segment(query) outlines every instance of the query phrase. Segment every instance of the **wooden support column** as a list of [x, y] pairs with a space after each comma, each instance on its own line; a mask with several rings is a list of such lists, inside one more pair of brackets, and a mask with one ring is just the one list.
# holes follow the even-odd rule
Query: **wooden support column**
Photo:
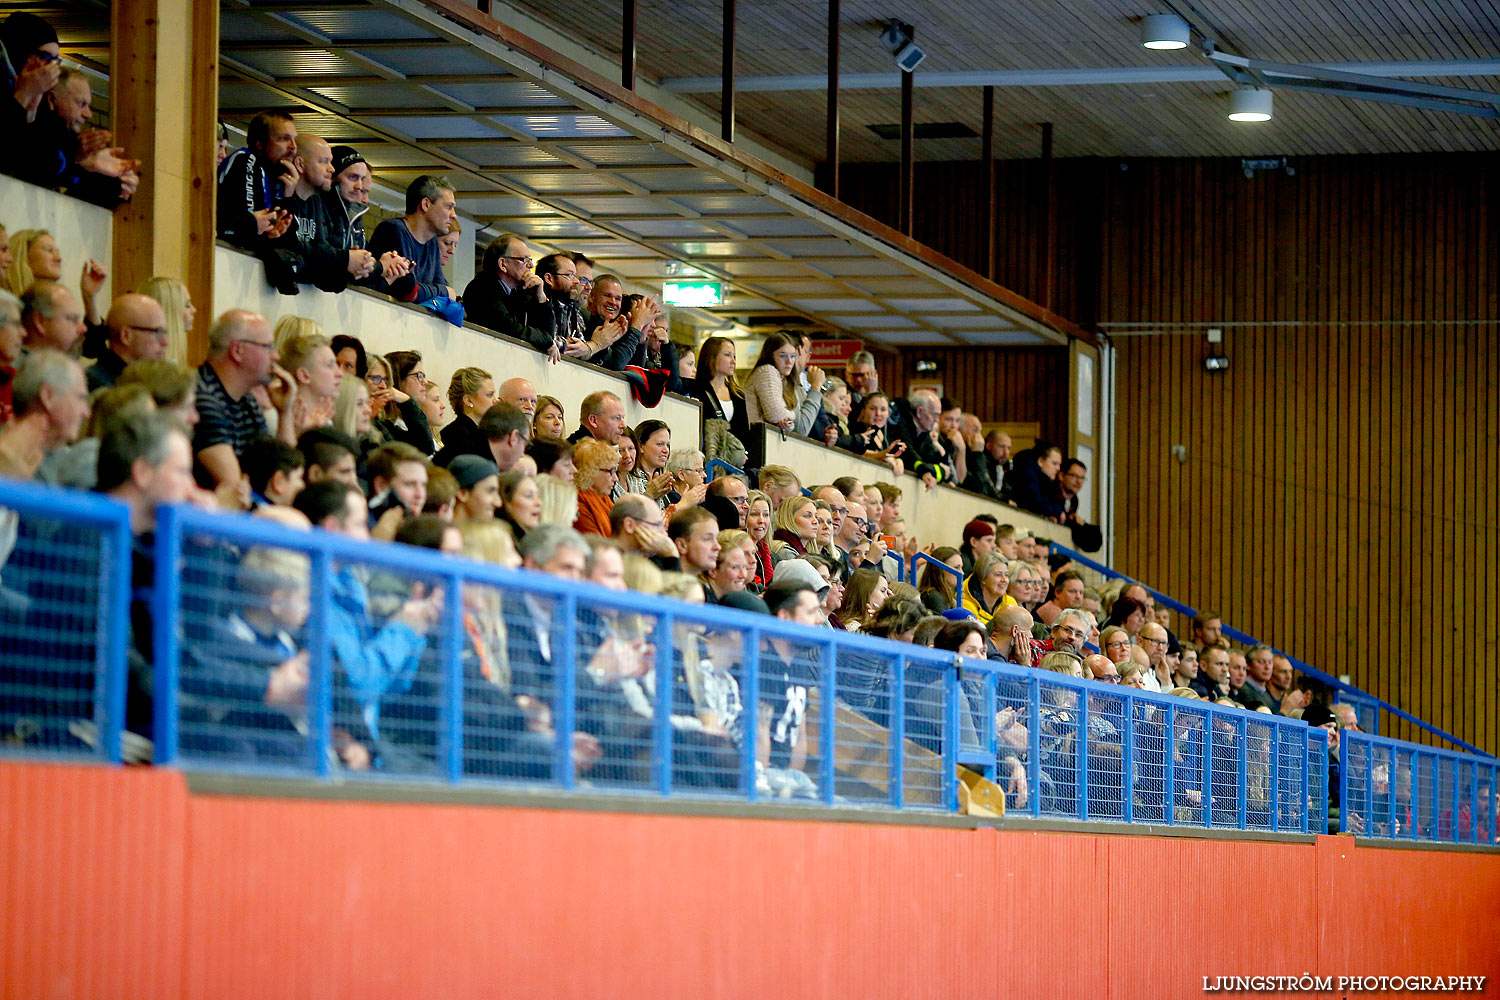
[[638, 12], [638, 0], [624, 0], [622, 51], [622, 86], [634, 92], [636, 85], [637, 24]]
[[1053, 152], [1053, 123], [1047, 122], [1042, 125], [1043, 198], [1045, 217], [1043, 240], [1044, 251], [1043, 256], [1042, 305], [1050, 310], [1056, 304], [1057, 212], [1054, 157]]
[[140, 186], [133, 200], [114, 214], [113, 285], [116, 294], [133, 289], [152, 276], [170, 276], [185, 281], [197, 312], [194, 330], [188, 331], [186, 363], [196, 365], [206, 353], [206, 333], [215, 313], [212, 293], [215, 216], [219, 17], [217, 4], [188, 0], [114, 0], [111, 21], [110, 117], [117, 144], [142, 162]]
[[736, 0], [723, 0], [723, 54], [721, 92], [722, 96], [721, 111], [721, 136], [725, 142], [733, 143], [735, 131], [735, 93], [734, 88], [735, 66], [735, 46]]
[[827, 191], [835, 199], [839, 198], [839, 163], [840, 159], [839, 136], [840, 121], [839, 114], [840, 18], [840, 0], [829, 0], [828, 21], [828, 68], [826, 146]]
[[995, 194], [996, 172], [994, 156], [994, 86], [984, 86], [983, 92], [982, 160], [981, 181], [983, 188], [983, 199], [986, 239], [986, 276], [992, 281], [996, 280], [997, 253], [996, 201]]
[[[914, 226], [914, 76], [912, 72], [902, 71], [901, 76], [902, 91], [901, 158], [899, 217], [898, 228], [909, 237], [913, 234]], [[910, 34], [914, 36], [914, 29], [909, 29]]]

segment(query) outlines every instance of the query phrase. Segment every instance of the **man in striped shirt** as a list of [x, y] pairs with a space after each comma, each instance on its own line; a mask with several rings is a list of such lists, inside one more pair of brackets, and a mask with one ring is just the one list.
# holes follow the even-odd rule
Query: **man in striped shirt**
[[263, 316], [248, 310], [229, 310], [216, 320], [208, 334], [209, 357], [198, 370], [196, 404], [200, 419], [194, 430], [193, 448], [205, 487], [215, 490], [221, 505], [233, 509], [247, 506], [248, 497], [243, 493], [240, 459], [249, 443], [268, 434], [267, 424], [251, 391], [257, 386], [267, 386], [273, 404], [279, 412], [280, 437], [295, 445], [293, 410], [296, 386], [280, 366], [271, 327]]

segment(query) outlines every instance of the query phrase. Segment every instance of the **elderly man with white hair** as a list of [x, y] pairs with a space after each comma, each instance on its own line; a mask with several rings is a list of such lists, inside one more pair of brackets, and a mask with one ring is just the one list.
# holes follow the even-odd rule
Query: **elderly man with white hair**
[[887, 426], [889, 436], [903, 440], [907, 447], [904, 459], [908, 469], [921, 478], [929, 489], [938, 482], [956, 483], [954, 469], [948, 443], [940, 431], [941, 397], [933, 390], [920, 388], [911, 391], [905, 399], [892, 399], [892, 414]]
[[1051, 626], [1050, 637], [1033, 643], [1033, 665], [1038, 667], [1043, 656], [1055, 650], [1070, 652], [1081, 657], [1085, 651], [1084, 646], [1096, 625], [1090, 613], [1079, 608], [1071, 608], [1060, 613]]

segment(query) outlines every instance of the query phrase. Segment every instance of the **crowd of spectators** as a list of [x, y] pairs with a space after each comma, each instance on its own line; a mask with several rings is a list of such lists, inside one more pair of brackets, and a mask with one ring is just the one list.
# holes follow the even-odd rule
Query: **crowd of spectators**
[[[650, 406], [666, 391], [682, 391], [703, 403], [705, 435], [652, 418], [627, 427], [625, 399], [609, 389], [561, 401], [524, 378], [499, 379], [483, 366], [433, 373], [415, 349], [376, 354], [349, 332], [331, 336], [310, 320], [228, 308], [211, 323], [201, 365], [183, 365], [194, 309], [180, 281], [162, 277], [96, 305], [105, 269], [85, 261], [76, 291], [65, 283], [63, 254], [50, 234], [26, 229], [0, 241], [0, 476], [97, 491], [127, 504], [137, 537], [136, 589], [151, 587], [150, 540], [160, 503], [239, 511], [300, 529], [421, 546], [536, 573], [775, 616], [780, 619], [1261, 712], [1301, 717], [1332, 732], [1355, 725], [1317, 684], [1268, 647], [1233, 648], [1208, 611], [1173, 633], [1173, 616], [1140, 584], [1093, 585], [1046, 541], [986, 514], [947, 537], [917, 539], [902, 519], [900, 475], [956, 485], [1075, 526], [1085, 466], [1045, 444], [1011, 458], [1011, 438], [929, 389], [894, 398], [881, 391], [872, 356], [860, 351], [837, 377], [812, 366], [806, 334], [770, 334], [745, 382], [736, 377], [735, 341], [715, 336], [680, 356], [655, 298], [633, 295], [581, 253], [534, 256], [520, 235], [497, 236], [461, 297], [441, 270], [457, 219], [453, 184], [425, 175], [408, 186], [405, 213], [363, 233], [372, 174], [357, 150], [300, 133], [289, 116], [267, 112], [251, 121], [246, 146], [223, 157], [218, 195], [220, 236], [257, 254], [281, 292], [361, 285], [512, 336], [557, 362], [564, 356], [628, 374], [633, 393]], [[636, 773], [653, 723], [653, 637], [628, 616], [592, 612], [568, 623], [541, 602], [479, 593], [464, 596], [465, 722], [497, 735], [478, 765], [518, 776], [550, 774], [554, 736], [549, 697], [558, 671], [576, 669], [579, 703], [574, 764], [606, 782]], [[196, 656], [203, 712], [265, 730], [237, 748], [252, 755], [285, 756], [306, 731], [308, 575], [305, 556], [254, 548], [232, 556], [236, 594], [253, 597], [216, 619]], [[682, 781], [732, 785], [746, 722], [758, 725], [761, 781], [778, 795], [816, 794], [805, 722], [819, 685], [818, 658], [788, 639], [768, 638], [761, 651], [761, 705], [744, 706], [724, 638], [702, 630], [680, 637], [672, 705]], [[346, 566], [336, 573], [325, 618], [338, 674], [336, 754], [347, 769], [420, 767], [391, 706], [443, 690], [427, 663], [443, 606], [441, 592], [415, 584], [398, 591]], [[58, 70], [55, 34], [19, 13], [1, 24], [18, 127], [60, 137], [60, 173], [40, 181], [86, 194], [109, 178], [128, 199], [133, 173], [110, 173], [121, 152], [85, 130], [87, 85]], [[805, 483], [790, 469], [758, 460], [750, 428], [758, 423], [884, 462], [894, 481]], [[1049, 790], [1026, 788], [1024, 718], [1010, 708], [995, 719], [1003, 748], [997, 770], [1013, 807]], [[150, 737], [150, 616], [135, 615], [130, 727]], [[1073, 726], [1063, 703], [1048, 706], [1040, 744], [1053, 758]], [[874, 720], [890, 720], [877, 679], [849, 699]], [[718, 456], [747, 474], [706, 472]]]

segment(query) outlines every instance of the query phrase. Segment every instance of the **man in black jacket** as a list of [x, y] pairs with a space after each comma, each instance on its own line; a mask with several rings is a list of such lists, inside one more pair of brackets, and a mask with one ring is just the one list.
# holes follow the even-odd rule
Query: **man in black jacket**
[[368, 277], [375, 268], [375, 259], [368, 249], [345, 247], [348, 221], [333, 189], [334, 165], [331, 147], [322, 137], [302, 135], [297, 138], [295, 158], [296, 179], [293, 191], [279, 203], [295, 218], [294, 236], [299, 257], [296, 273], [298, 281], [313, 284], [326, 291], [340, 292], [351, 281]]
[[87, 79], [79, 72], [64, 68], [59, 72], [57, 82], [44, 98], [29, 131], [31, 138], [23, 152], [25, 163], [18, 163], [17, 174], [37, 185], [57, 189], [110, 209], [132, 197], [139, 184], [138, 161], [125, 158], [122, 149], [112, 146], [113, 136], [108, 131], [86, 127], [92, 112], [92, 93]]
[[218, 232], [221, 238], [248, 249], [257, 249], [286, 235], [294, 224], [290, 215], [276, 203], [290, 193], [296, 178], [292, 158], [296, 149], [297, 131], [291, 116], [278, 112], [261, 112], [252, 119], [247, 130], [247, 146], [234, 151], [219, 165], [217, 201]]
[[[502, 234], [495, 238], [485, 250], [479, 271], [464, 290], [463, 303], [467, 320], [527, 343], [547, 355], [555, 364], [564, 353], [564, 346], [556, 343], [552, 331], [529, 325], [525, 319], [529, 305], [546, 303], [546, 293], [541, 277], [534, 273], [531, 251], [520, 237], [513, 234]], [[569, 356], [579, 356], [576, 349], [568, 351]]]

